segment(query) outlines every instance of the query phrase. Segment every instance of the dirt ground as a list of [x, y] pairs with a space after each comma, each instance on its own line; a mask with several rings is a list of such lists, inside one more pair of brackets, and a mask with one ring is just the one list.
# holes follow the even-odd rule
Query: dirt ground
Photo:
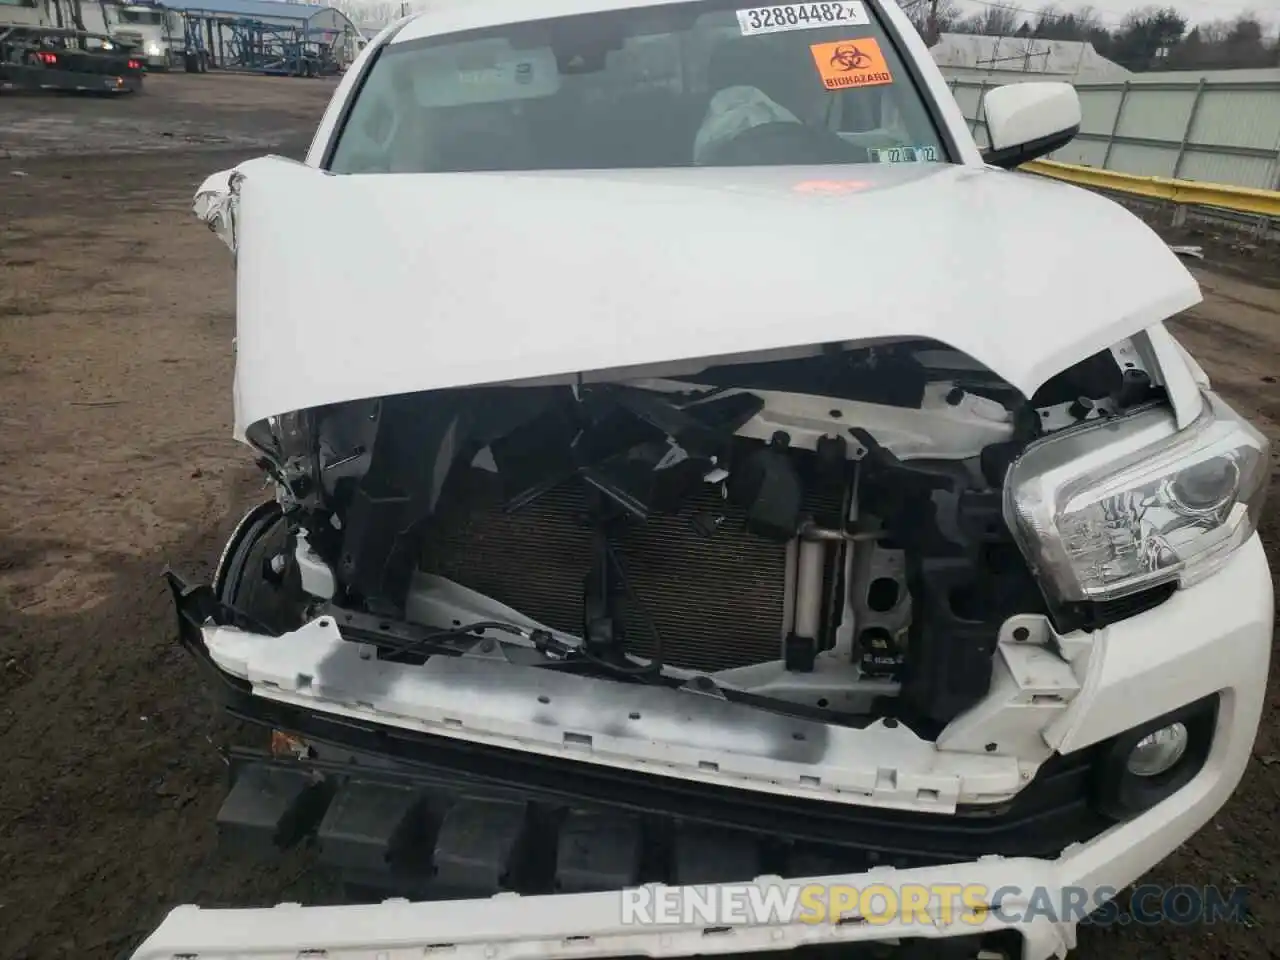
[[[166, 564], [205, 576], [235, 518], [263, 491], [248, 454], [229, 439], [233, 325], [231, 257], [188, 213], [192, 191], [204, 175], [265, 151], [299, 156], [333, 86], [328, 81], [181, 75], [149, 78], [143, 95], [119, 100], [0, 96], [0, 957], [116, 957], [126, 953], [174, 904], [249, 905], [331, 899], [336, 886], [303, 855], [276, 865], [236, 863], [215, 851], [214, 816], [222, 797], [223, 764], [217, 746], [224, 731], [193, 668], [174, 643], [175, 619], [158, 575]], [[1280, 687], [1273, 679], [1270, 710], [1243, 784], [1225, 811], [1151, 877], [1160, 882], [1252, 887], [1252, 920], [1241, 926], [1086, 931], [1080, 957], [1257, 958], [1280, 956], [1280, 738], [1276, 724]], [[1269, 271], [1210, 260], [1199, 272], [1207, 301], [1176, 324], [1178, 334], [1233, 403], [1280, 444], [1280, 291]], [[1273, 564], [1280, 568], [1280, 489], [1273, 489], [1263, 533]]]

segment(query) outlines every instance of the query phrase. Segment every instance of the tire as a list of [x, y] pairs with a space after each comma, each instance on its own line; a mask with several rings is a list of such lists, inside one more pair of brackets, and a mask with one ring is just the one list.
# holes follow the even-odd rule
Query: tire
[[276, 632], [283, 633], [301, 626], [303, 619], [303, 595], [295, 564], [288, 562], [283, 576], [278, 578], [268, 575], [270, 558], [282, 554], [288, 557], [292, 551], [292, 541], [286, 520], [276, 503], [268, 502], [252, 509], [233, 533], [218, 567], [213, 586], [219, 599]]

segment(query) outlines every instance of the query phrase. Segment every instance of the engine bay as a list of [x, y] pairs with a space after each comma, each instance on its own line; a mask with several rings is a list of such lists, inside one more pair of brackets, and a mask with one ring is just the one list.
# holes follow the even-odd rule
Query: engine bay
[[835, 345], [788, 359], [663, 371], [661, 377], [488, 386], [389, 396], [308, 410], [258, 423], [248, 433], [274, 480], [289, 524], [290, 549], [270, 558], [264, 573], [296, 591], [298, 618], [335, 611], [347, 638], [373, 645], [381, 658], [417, 663], [434, 656], [486, 657], [573, 674], [670, 687], [803, 717], [853, 725], [892, 717], [927, 736], [987, 695], [1001, 624], [1016, 614], [1044, 614], [1064, 629], [1097, 626], [1111, 614], [1092, 605], [1069, 609], [1050, 606], [1005, 525], [1002, 484], [1009, 465], [1035, 438], [1089, 419], [1112, 416], [1159, 396], [1149, 374], [1112, 348], [1064, 372], [1029, 399], [963, 355], [931, 341], [909, 341], [848, 349]]

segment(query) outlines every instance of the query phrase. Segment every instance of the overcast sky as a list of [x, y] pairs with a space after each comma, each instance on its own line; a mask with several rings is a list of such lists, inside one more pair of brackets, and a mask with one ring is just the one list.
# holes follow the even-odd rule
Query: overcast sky
[[[1238, 0], [1093, 0], [1088, 5], [1093, 6], [1110, 26], [1116, 26], [1130, 10], [1149, 5], [1175, 7], [1192, 23], [1224, 19], [1228, 20], [1245, 11], [1255, 12], [1274, 31], [1280, 15], [1272, 12], [1276, 5], [1276, 0], [1257, 0], [1251, 3]], [[1009, 0], [1009, 5], [1028, 8], [1034, 12], [1045, 4], [1034, 0]], [[981, 8], [972, 0], [958, 0], [960, 6], [968, 12], [976, 12]], [[1065, 12], [1086, 4], [1068, 1], [1056, 5]]]
[[[1064, 13], [1086, 6], [1093, 7], [1108, 27], [1117, 27], [1129, 11], [1149, 6], [1172, 6], [1185, 15], [1191, 25], [1214, 20], [1230, 20], [1242, 13], [1249, 12], [1259, 17], [1270, 36], [1276, 36], [1280, 29], [1280, 0], [955, 0], [966, 13], [978, 13], [985, 5], [1005, 6], [1027, 11], [1027, 19], [1033, 18], [1034, 12], [1051, 3]], [[347, 4], [337, 4], [346, 10], [347, 5], [383, 11], [399, 9], [400, 0], [352, 0]], [[421, 9], [429, 5], [429, 0], [408, 0], [411, 9]]]

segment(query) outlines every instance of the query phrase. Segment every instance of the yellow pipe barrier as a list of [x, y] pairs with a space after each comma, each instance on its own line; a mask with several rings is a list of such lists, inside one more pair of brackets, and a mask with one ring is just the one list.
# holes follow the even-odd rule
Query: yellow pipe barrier
[[1048, 160], [1034, 160], [1020, 166], [1022, 170], [1074, 183], [1078, 185], [1171, 202], [1177, 204], [1216, 207], [1247, 214], [1280, 217], [1280, 191], [1274, 191], [1151, 176], [1140, 176]]

